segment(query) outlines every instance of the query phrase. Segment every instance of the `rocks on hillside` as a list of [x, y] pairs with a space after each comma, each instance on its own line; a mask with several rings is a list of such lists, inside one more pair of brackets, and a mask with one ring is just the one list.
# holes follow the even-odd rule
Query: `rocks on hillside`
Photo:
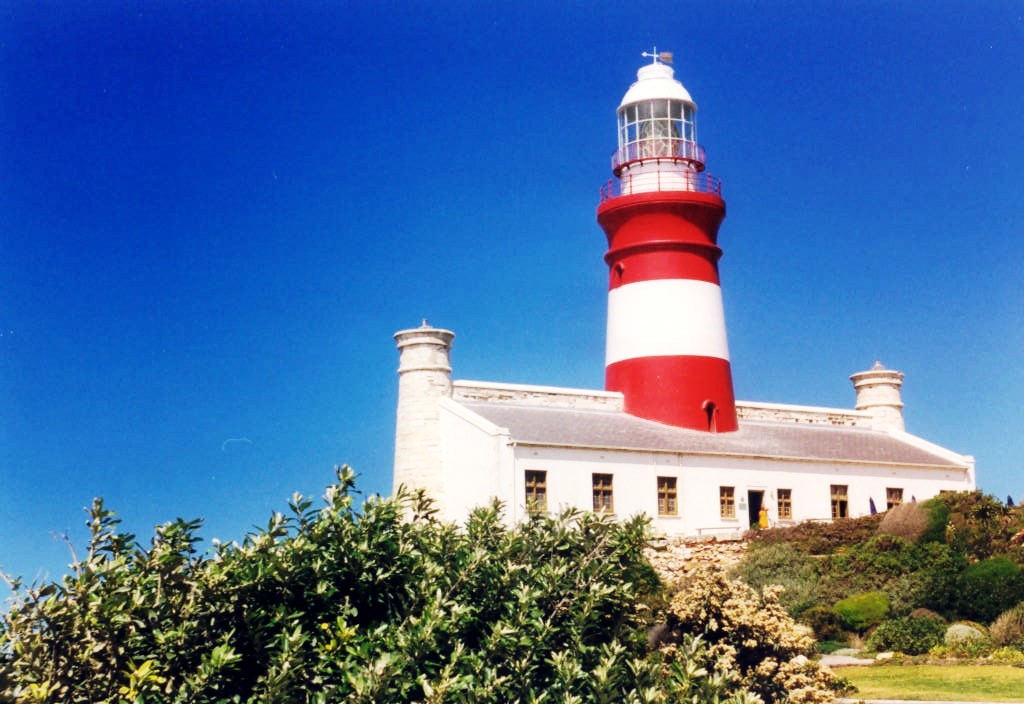
[[690, 574], [698, 565], [716, 564], [725, 569], [739, 562], [744, 556], [746, 549], [746, 541], [719, 541], [713, 538], [708, 539], [673, 537], [655, 539], [646, 553], [652, 564], [664, 580], [670, 584], [678, 582]]

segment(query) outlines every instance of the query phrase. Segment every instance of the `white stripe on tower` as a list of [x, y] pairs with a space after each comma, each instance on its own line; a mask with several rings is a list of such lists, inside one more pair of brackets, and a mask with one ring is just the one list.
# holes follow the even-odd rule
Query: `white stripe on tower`
[[715, 357], [728, 361], [729, 357], [721, 291], [718, 285], [704, 281], [685, 279], [662, 279], [636, 282], [609, 290], [606, 353], [606, 365], [629, 359], [660, 356], [690, 356]]

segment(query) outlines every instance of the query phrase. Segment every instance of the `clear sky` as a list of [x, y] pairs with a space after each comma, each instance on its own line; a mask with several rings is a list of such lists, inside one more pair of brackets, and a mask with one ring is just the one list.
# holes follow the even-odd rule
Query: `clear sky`
[[698, 103], [698, 132], [727, 200], [721, 272], [737, 396], [745, 400], [853, 407], [849, 375], [879, 361], [904, 372], [907, 430], [976, 458], [979, 485], [990, 493], [1024, 499], [1024, 322], [1024, 188], [1024, 3], [1014, 2], [516, 2], [500, 8], [477, 2], [0, 2], [0, 26], [0, 568], [30, 578], [61, 573], [69, 557], [53, 533], [84, 543], [84, 507], [101, 495], [141, 537], [172, 517], [205, 517], [204, 538], [237, 539], [298, 491], [319, 496], [339, 462], [355, 466], [367, 493], [390, 490], [397, 361], [392, 332], [428, 321], [457, 332], [453, 358], [456, 378], [601, 388], [606, 300], [605, 242], [594, 215], [616, 138], [614, 109], [652, 46], [675, 52], [677, 74]]

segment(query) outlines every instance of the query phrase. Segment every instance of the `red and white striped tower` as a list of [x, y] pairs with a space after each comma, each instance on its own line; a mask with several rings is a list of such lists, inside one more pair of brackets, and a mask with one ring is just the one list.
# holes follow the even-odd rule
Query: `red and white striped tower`
[[605, 257], [610, 269], [606, 359], [606, 389], [623, 392], [627, 413], [671, 425], [715, 432], [736, 431], [737, 421], [718, 268], [721, 251], [717, 244], [718, 228], [726, 213], [719, 180], [705, 172], [705, 151], [697, 142], [695, 115], [696, 105], [669, 65], [671, 54], [654, 51], [651, 64], [643, 66], [618, 107], [618, 148], [611, 158], [614, 177], [603, 190], [596, 218], [607, 235], [609, 249]]

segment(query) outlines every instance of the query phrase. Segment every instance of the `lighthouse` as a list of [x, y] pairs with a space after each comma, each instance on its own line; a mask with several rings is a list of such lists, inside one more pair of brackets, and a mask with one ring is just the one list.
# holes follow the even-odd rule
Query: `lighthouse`
[[394, 485], [421, 490], [434, 499], [439, 519], [463, 522], [477, 507], [499, 501], [510, 524], [570, 506], [621, 515], [647, 514], [656, 532], [674, 536], [738, 537], [764, 518], [785, 524], [826, 517], [865, 515], [871, 505], [895, 506], [906, 497], [928, 498], [941, 492], [975, 489], [974, 459], [908, 434], [903, 425], [902, 372], [876, 366], [852, 376], [857, 409], [734, 400], [719, 273], [718, 229], [726, 214], [720, 182], [705, 171], [706, 156], [697, 139], [695, 102], [674, 75], [669, 56], [653, 52], [618, 105], [618, 143], [610, 162], [614, 177], [603, 190], [596, 216], [607, 237], [609, 274], [606, 389], [599, 390], [463, 379], [452, 375], [451, 351], [455, 333], [426, 323], [394, 334], [399, 354], [394, 473]]
[[608, 240], [609, 287], [606, 354], [606, 389], [623, 393], [626, 413], [670, 425], [712, 432], [726, 432], [738, 429], [718, 266], [722, 252], [717, 241], [719, 227], [726, 213], [719, 180], [705, 171], [705, 151], [697, 140], [696, 105], [683, 85], [674, 77], [670, 53], [644, 53], [652, 62], [640, 68], [618, 107], [618, 144], [610, 162], [614, 176], [602, 190], [596, 217]]

